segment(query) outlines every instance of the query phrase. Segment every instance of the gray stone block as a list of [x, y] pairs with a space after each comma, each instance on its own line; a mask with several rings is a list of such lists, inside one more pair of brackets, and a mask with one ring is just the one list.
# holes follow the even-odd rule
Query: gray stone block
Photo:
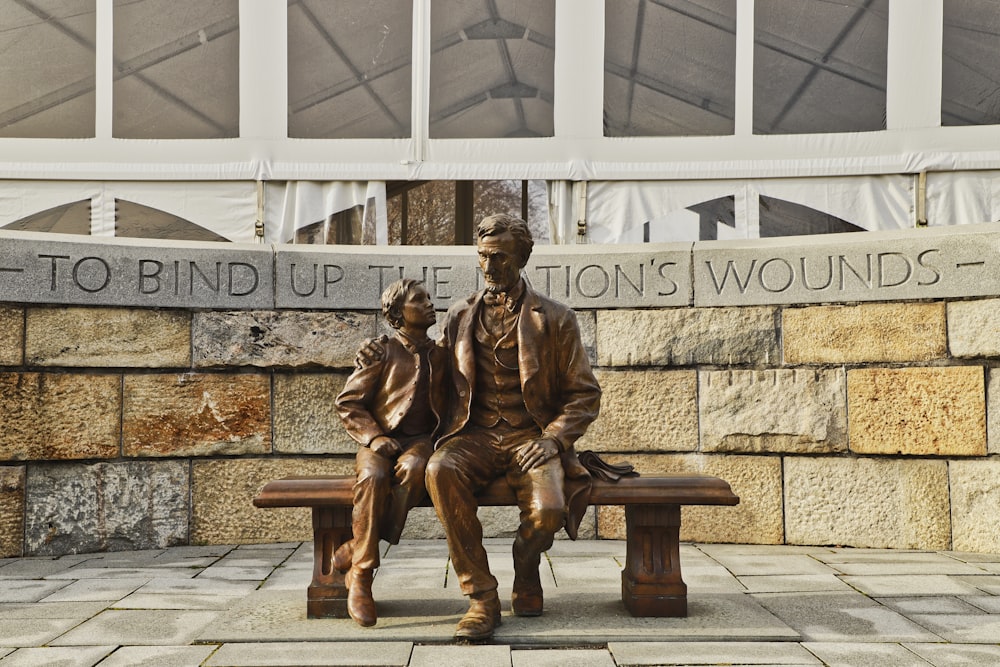
[[270, 247], [237, 244], [89, 237], [83, 242], [79, 236], [44, 233], [0, 231], [0, 293], [7, 302], [156, 307], [236, 308], [271, 308], [274, 302], [273, 253]]
[[159, 462], [142, 462], [83, 464], [42, 464], [29, 467], [27, 478], [26, 552], [35, 555], [51, 555], [74, 552], [157, 548], [187, 542], [190, 492], [188, 465], [180, 460]]
[[993, 238], [1000, 226], [993, 223], [936, 228], [914, 231], [891, 231], [792, 237], [773, 239], [699, 242], [694, 245], [693, 258], [695, 306], [715, 306], [899, 300], [992, 295], [1000, 293], [1000, 253]]

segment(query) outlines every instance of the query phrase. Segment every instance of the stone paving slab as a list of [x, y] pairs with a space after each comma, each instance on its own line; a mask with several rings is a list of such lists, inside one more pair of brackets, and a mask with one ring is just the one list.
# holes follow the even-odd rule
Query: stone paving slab
[[484, 646], [415, 646], [408, 667], [467, 667], [471, 665], [478, 667], [510, 667], [512, 663], [511, 650], [509, 646], [488, 645]]
[[83, 647], [76, 646], [72, 647], [54, 647], [22, 648], [15, 651], [3, 659], [3, 667], [91, 667], [99, 663], [117, 647], [113, 646], [91, 646]]
[[795, 554], [785, 555], [768, 555], [758, 556], [735, 553], [715, 553], [714, 558], [736, 576], [758, 575], [821, 574], [833, 574], [831, 568], [808, 555]]
[[196, 595], [192, 594], [173, 594], [133, 593], [112, 604], [115, 609], [128, 609], [137, 610], [141, 609], [180, 610], [222, 610], [230, 608], [240, 600], [243, 596], [222, 596], [215, 594]]
[[740, 576], [737, 581], [750, 593], [808, 592], [835, 591], [846, 592], [852, 589], [839, 578], [832, 574], [792, 574], [786, 575], [774, 574], [776, 575], [746, 576]]
[[[744, 594], [689, 596], [689, 616], [685, 618], [633, 618], [625, 611], [617, 591], [609, 595], [607, 591], [585, 592], [574, 589], [568, 592], [546, 591], [546, 612], [541, 618], [523, 618], [510, 615], [508, 600], [502, 598], [503, 620], [494, 637], [497, 642], [515, 645], [582, 645], [639, 639], [709, 640], [758, 639], [797, 640], [800, 635]], [[375, 628], [362, 628], [349, 619], [307, 619], [305, 615], [305, 591], [260, 590], [248, 596], [197, 635], [198, 641], [216, 643], [250, 641], [266, 636], [282, 641], [370, 641], [407, 640], [415, 642], [451, 643], [455, 626], [468, 607], [466, 599], [451, 589], [431, 595], [431, 590], [420, 589], [415, 591], [400, 590], [391, 598], [376, 596], [380, 617]]]
[[903, 645], [914, 653], [937, 667], [953, 667], [974, 665], [991, 666], [1000, 664], [1000, 645], [971, 645], [941, 644], [937, 643], [927, 644], [920, 643], [914, 644], [907, 643]]
[[844, 582], [863, 593], [872, 596], [904, 596], [925, 595], [929, 596], [956, 595], [973, 595], [980, 591], [974, 586], [946, 575], [925, 574], [924, 575], [846, 576], [842, 578]]
[[152, 567], [144, 568], [90, 567], [82, 566], [64, 570], [45, 576], [49, 580], [72, 579], [96, 579], [107, 578], [111, 579], [130, 578], [151, 580], [158, 578], [193, 578], [204, 570], [189, 568], [156, 568]]
[[50, 595], [69, 584], [69, 582], [61, 581], [27, 580], [3, 580], [0, 586], [0, 603], [27, 602], [36, 602]]
[[956, 579], [972, 585], [981, 591], [993, 595], [1000, 595], [1000, 576], [994, 575], [971, 575], [969, 576], [957, 576]]
[[619, 667], [654, 665], [710, 665], [729, 664], [752, 665], [822, 665], [818, 659], [797, 643], [756, 642], [610, 642], [608, 648]]
[[44, 619], [77, 619], [81, 622], [104, 610], [109, 605], [109, 601], [89, 601], [85, 602], [60, 602], [20, 603], [0, 604], [0, 621], [15, 618], [27, 619], [31, 618]]
[[881, 667], [913, 667], [917, 665], [923, 665], [928, 664], [910, 650], [899, 644], [887, 643], [825, 642], [821, 643], [804, 643], [803, 647], [817, 656], [824, 664], [839, 667], [870, 667], [875, 664]]
[[5, 620], [0, 625], [0, 646], [15, 647], [36, 647], [45, 645], [80, 623], [80, 619], [68, 618], [59, 619], [49, 618], [14, 618]]
[[956, 597], [942, 596], [934, 596], [930, 597], [898, 597], [878, 598], [876, 601], [908, 617], [914, 614], [975, 614], [984, 612], [984, 610], [965, 600]]
[[860, 593], [805, 593], [801, 594], [757, 594], [753, 596], [761, 605], [798, 632], [805, 641], [826, 642], [928, 642], [940, 641], [941, 637], [894, 611], [882, 606]]
[[191, 643], [199, 632], [222, 612], [206, 611], [144, 610], [107, 610], [48, 643], [56, 646], [113, 644], [120, 645], [178, 645]]
[[408, 642], [388, 642], [343, 644], [334, 642], [312, 643], [291, 642], [285, 643], [257, 643], [224, 644], [203, 664], [207, 667], [221, 666], [230, 667], [306, 667], [363, 666], [406, 667], [414, 647]]
[[917, 614], [910, 616], [914, 621], [929, 629], [948, 642], [959, 643], [973, 643], [996, 644], [1000, 639], [1000, 615], [990, 614]]
[[118, 600], [130, 594], [137, 589], [147, 583], [148, 579], [115, 578], [113, 579], [90, 579], [75, 581], [63, 587], [41, 600], [45, 602], [113, 601]]
[[534, 650], [512, 649], [510, 653], [512, 667], [616, 667], [616, 663], [607, 649], [560, 649]]
[[145, 667], [190, 667], [201, 664], [219, 647], [212, 645], [203, 646], [122, 646], [100, 663], [100, 667], [134, 667], [138, 665]]

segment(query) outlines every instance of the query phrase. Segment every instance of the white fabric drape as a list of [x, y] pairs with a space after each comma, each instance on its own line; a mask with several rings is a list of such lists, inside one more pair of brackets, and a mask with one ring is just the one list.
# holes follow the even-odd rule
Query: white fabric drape
[[375, 239], [377, 245], [388, 245], [388, 228], [386, 204], [386, 190], [384, 181], [320, 182], [307, 181], [267, 183], [265, 198], [265, 243], [288, 243], [294, 239], [296, 231], [321, 221], [328, 221], [333, 214], [359, 206], [364, 206], [364, 220], [375, 220]]

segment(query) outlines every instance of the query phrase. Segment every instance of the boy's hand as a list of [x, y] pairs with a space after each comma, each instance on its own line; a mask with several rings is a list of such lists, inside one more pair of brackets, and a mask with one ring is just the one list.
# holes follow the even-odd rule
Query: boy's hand
[[372, 440], [369, 446], [375, 453], [386, 458], [391, 459], [399, 455], [402, 451], [400, 444], [393, 438], [386, 436], [378, 436]]

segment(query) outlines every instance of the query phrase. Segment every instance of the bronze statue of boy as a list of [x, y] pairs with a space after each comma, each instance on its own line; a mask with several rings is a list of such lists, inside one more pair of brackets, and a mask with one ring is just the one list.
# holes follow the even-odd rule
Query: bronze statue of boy
[[377, 612], [371, 589], [374, 573], [379, 564], [379, 539], [398, 544], [408, 512], [425, 498], [425, 466], [433, 450], [433, 435], [442, 421], [443, 389], [447, 366], [447, 352], [428, 339], [427, 331], [436, 321], [433, 305], [423, 285], [412, 279], [402, 279], [388, 286], [382, 296], [382, 310], [386, 319], [396, 330], [393, 336], [380, 340], [383, 353], [379, 359], [371, 359], [352, 373], [334, 403], [347, 431], [361, 446], [357, 452], [352, 521], [353, 539], [345, 543], [334, 555], [334, 567], [346, 572], [345, 581], [348, 588], [348, 613], [359, 625], [367, 627], [377, 623]]

